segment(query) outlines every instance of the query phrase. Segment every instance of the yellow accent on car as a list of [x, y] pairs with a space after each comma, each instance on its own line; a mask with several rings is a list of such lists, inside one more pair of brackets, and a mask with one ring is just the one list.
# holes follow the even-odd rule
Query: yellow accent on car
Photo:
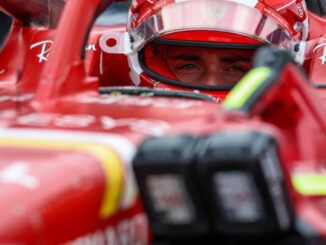
[[297, 191], [301, 194], [306, 195], [326, 195], [326, 175], [320, 174], [296, 174], [292, 176], [292, 181], [293, 185]]
[[223, 102], [223, 104], [224, 108], [229, 109], [238, 109], [242, 107], [248, 99], [265, 80], [271, 73], [270, 69], [266, 67], [259, 67], [251, 70], [237, 83]]
[[99, 212], [99, 216], [102, 218], [106, 218], [112, 215], [116, 212], [118, 208], [121, 195], [123, 188], [123, 180], [124, 172], [121, 160], [117, 154], [111, 149], [105, 145], [89, 142], [64, 141], [50, 140], [27, 139], [7, 138], [0, 138], [0, 146], [13, 147], [33, 148], [44, 149], [73, 150], [85, 152], [90, 154], [96, 158], [100, 163], [103, 169], [106, 181], [102, 202]]

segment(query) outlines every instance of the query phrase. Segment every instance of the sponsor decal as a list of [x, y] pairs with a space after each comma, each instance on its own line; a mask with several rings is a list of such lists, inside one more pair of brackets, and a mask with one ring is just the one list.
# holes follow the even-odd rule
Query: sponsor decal
[[[132, 131], [150, 135], [157, 136], [163, 135], [166, 131], [170, 129], [170, 126], [168, 122], [162, 120], [152, 119], [128, 118], [115, 119], [107, 116], [103, 116], [97, 117], [91, 115], [81, 114], [68, 115], [64, 115], [53, 113], [32, 113], [22, 116], [18, 117], [16, 123], [23, 126], [31, 126], [46, 127], [52, 125], [62, 128], [86, 128], [99, 122], [102, 129], [109, 130], [116, 129], [122, 127], [126, 127]], [[0, 118], [10, 119], [10, 117], [15, 118], [16, 114], [14, 113], [8, 114], [8, 110], [0, 113]]]
[[[41, 63], [44, 61], [48, 61], [48, 59], [49, 53], [52, 48], [53, 42], [52, 40], [46, 40], [42, 41], [35, 43], [30, 46], [30, 49], [33, 49], [40, 46], [41, 47], [41, 51], [40, 53], [36, 55], [39, 59], [38, 60], [39, 63]], [[89, 50], [97, 51], [96, 46], [95, 44], [90, 44], [85, 47], [85, 51], [91, 51]]]
[[296, 2], [298, 0], [269, 0], [267, 4], [271, 6], [278, 11], [287, 7], [292, 4]]
[[326, 62], [326, 43], [322, 43], [320, 44], [315, 47], [314, 46], [313, 52], [316, 52], [317, 50], [318, 49], [322, 47], [323, 47], [323, 52], [321, 56], [318, 58], [321, 60], [321, 64], [324, 65]]
[[133, 131], [149, 134], [149, 135], [160, 136], [164, 134], [170, 127], [168, 123], [164, 121], [160, 120], [148, 119], [128, 118], [124, 119], [114, 119], [107, 116], [102, 116], [101, 119], [102, 124], [104, 129], [110, 129], [118, 127], [127, 126]]
[[227, 10], [227, 5], [225, 4], [219, 5], [221, 4], [215, 4], [215, 2], [211, 3], [213, 4], [209, 4], [201, 5], [200, 9], [201, 17], [210, 25], [215, 25], [224, 17]]
[[146, 216], [143, 214], [138, 214], [130, 218], [122, 220], [115, 226], [111, 225], [102, 230], [97, 230], [93, 232], [77, 238], [75, 240], [67, 242], [61, 245], [87, 245], [91, 244], [96, 245], [103, 245], [107, 244], [112, 245], [145, 245], [149, 243], [148, 238], [148, 222]]
[[37, 62], [42, 63], [44, 61], [48, 61], [48, 54], [52, 47], [53, 41], [51, 40], [47, 40], [39, 42], [38, 42], [31, 45], [30, 48], [31, 49], [35, 48], [36, 47], [41, 46], [41, 51], [37, 56], [39, 59], [39, 61]]
[[139, 16], [135, 22], [133, 27], [137, 27], [146, 19], [150, 16], [154, 14], [154, 13], [162, 8], [167, 5], [176, 1], [174, 0], [161, 0], [156, 2], [152, 5], [143, 13]]
[[29, 169], [28, 164], [27, 162], [19, 161], [15, 162], [14, 162], [5, 168], [0, 170], [0, 181], [1, 183], [10, 184], [20, 185], [21, 186], [31, 190], [37, 189], [39, 187], [39, 183], [37, 179], [32, 174], [28, 173]]
[[10, 95], [0, 96], [0, 102], [10, 101], [15, 102], [22, 102], [30, 100], [35, 96], [32, 94], [23, 94], [25, 95], [15, 96]]
[[187, 109], [196, 106], [201, 106], [205, 103], [202, 101], [187, 100], [173, 99], [166, 100], [166, 98], [158, 98], [144, 97], [122, 96], [112, 96], [108, 95], [108, 96], [105, 95], [100, 97], [91, 97], [87, 96], [83, 97], [80, 97], [82, 103], [95, 103], [107, 105], [112, 104], [124, 106], [130, 106], [128, 105], [144, 107], [148, 106], [161, 108], [178, 109]]
[[297, 3], [297, 8], [300, 19], [301, 18], [305, 17], [304, 16], [304, 12], [303, 7], [301, 3]]
[[85, 47], [85, 51], [90, 51], [91, 50], [96, 51], [97, 49], [96, 50], [96, 45], [94, 44], [90, 44]]
[[321, 63], [323, 66], [326, 62], [326, 46], [325, 45], [323, 49], [323, 53], [319, 58], [321, 61]]

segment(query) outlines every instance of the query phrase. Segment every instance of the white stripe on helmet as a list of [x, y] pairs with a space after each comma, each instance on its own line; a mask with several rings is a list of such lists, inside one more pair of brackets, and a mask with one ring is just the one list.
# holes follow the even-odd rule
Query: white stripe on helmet
[[226, 0], [228, 1], [237, 3], [248, 6], [249, 7], [254, 8], [258, 2], [258, 0]]

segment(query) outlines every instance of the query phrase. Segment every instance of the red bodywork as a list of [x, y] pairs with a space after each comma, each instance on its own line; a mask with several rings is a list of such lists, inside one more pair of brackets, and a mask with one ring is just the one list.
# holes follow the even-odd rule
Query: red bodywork
[[[318, 100], [319, 95], [324, 96], [323, 89], [317, 90], [306, 84], [304, 78], [293, 65], [289, 65], [280, 76], [284, 86], [275, 86], [271, 91], [249, 115], [226, 111], [217, 103], [188, 99], [111, 95], [99, 95], [98, 86], [129, 85], [127, 58], [125, 54], [109, 54], [102, 51], [99, 44], [102, 35], [110, 32], [123, 35], [125, 27], [121, 25], [108, 27], [95, 26], [90, 33], [85, 60], [81, 56], [87, 31], [99, 4], [109, 5], [111, 1], [89, 0], [68, 0], [57, 27], [41, 26], [24, 26], [22, 14], [28, 8], [44, 11], [48, 7], [43, 1], [31, 0], [25, 7], [14, 9], [10, 0], [2, 0], [0, 7], [15, 17], [13, 26], [0, 56], [0, 84], [0, 185], [0, 243], [42, 244], [148, 244], [151, 240], [150, 231], [135, 184], [130, 164], [137, 147], [145, 137], [188, 132], [195, 135], [206, 135], [221, 130], [259, 130], [275, 136], [280, 146], [280, 153], [291, 197], [297, 216], [319, 233], [321, 237], [326, 237], [326, 227], [324, 197], [304, 195], [294, 188], [291, 181], [292, 176], [298, 173], [322, 173], [326, 157], [323, 147], [326, 141], [326, 122], [323, 103]], [[325, 34], [324, 19], [311, 14], [311, 40]], [[324, 71], [317, 54], [308, 66], [312, 80], [323, 78]], [[51, 48], [51, 52], [43, 52]]]

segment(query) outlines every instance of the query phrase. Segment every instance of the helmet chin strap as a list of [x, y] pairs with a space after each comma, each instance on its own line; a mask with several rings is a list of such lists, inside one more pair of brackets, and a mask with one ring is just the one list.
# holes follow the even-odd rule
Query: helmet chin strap
[[308, 53], [310, 49], [308, 48], [311, 47], [312, 41], [306, 41], [308, 34], [309, 26], [308, 19], [307, 17], [303, 23], [297, 22], [295, 23], [294, 28], [296, 31], [300, 31], [300, 29], [302, 34], [301, 41], [294, 42], [291, 48], [290, 46], [289, 49], [290, 50], [295, 62], [299, 64], [300, 65], [302, 65], [305, 60], [305, 59], [309, 58], [310, 55]]
[[142, 70], [139, 63], [138, 58], [138, 53], [134, 53], [130, 55], [128, 55], [128, 62], [130, 70], [129, 74], [130, 78], [135, 85], [138, 86], [140, 83], [140, 75], [142, 72]]
[[326, 46], [326, 38], [324, 37], [321, 37], [307, 41], [302, 41], [295, 43], [296, 44], [292, 46], [295, 48], [292, 48], [293, 52], [294, 59], [297, 63], [301, 65], [305, 60], [312, 59], [316, 54], [315, 55], [316, 50], [324, 46]]
[[[99, 43], [101, 50], [107, 53], [120, 54], [125, 54], [127, 55], [133, 52], [131, 49], [131, 46], [129, 34], [126, 32], [114, 32], [110, 33], [106, 33], [101, 36]], [[108, 45], [109, 42], [112, 42], [112, 45]]]
[[302, 65], [305, 59], [306, 55], [305, 56], [306, 50], [306, 41], [302, 41], [295, 43], [292, 50], [292, 54], [295, 62], [301, 65]]
[[306, 18], [303, 23], [302, 34], [302, 40], [307, 40], [309, 32], [309, 23], [308, 18]]
[[[129, 74], [130, 78], [136, 87], [140, 84], [140, 75], [142, 71], [138, 61], [138, 53], [133, 51], [131, 48], [130, 36], [129, 36], [128, 32], [117, 33], [111, 32], [113, 33], [107, 33], [102, 35], [99, 42], [100, 47], [103, 52], [114, 54], [125, 54], [128, 58], [128, 62], [130, 70]], [[107, 44], [111, 42], [111, 45]]]

